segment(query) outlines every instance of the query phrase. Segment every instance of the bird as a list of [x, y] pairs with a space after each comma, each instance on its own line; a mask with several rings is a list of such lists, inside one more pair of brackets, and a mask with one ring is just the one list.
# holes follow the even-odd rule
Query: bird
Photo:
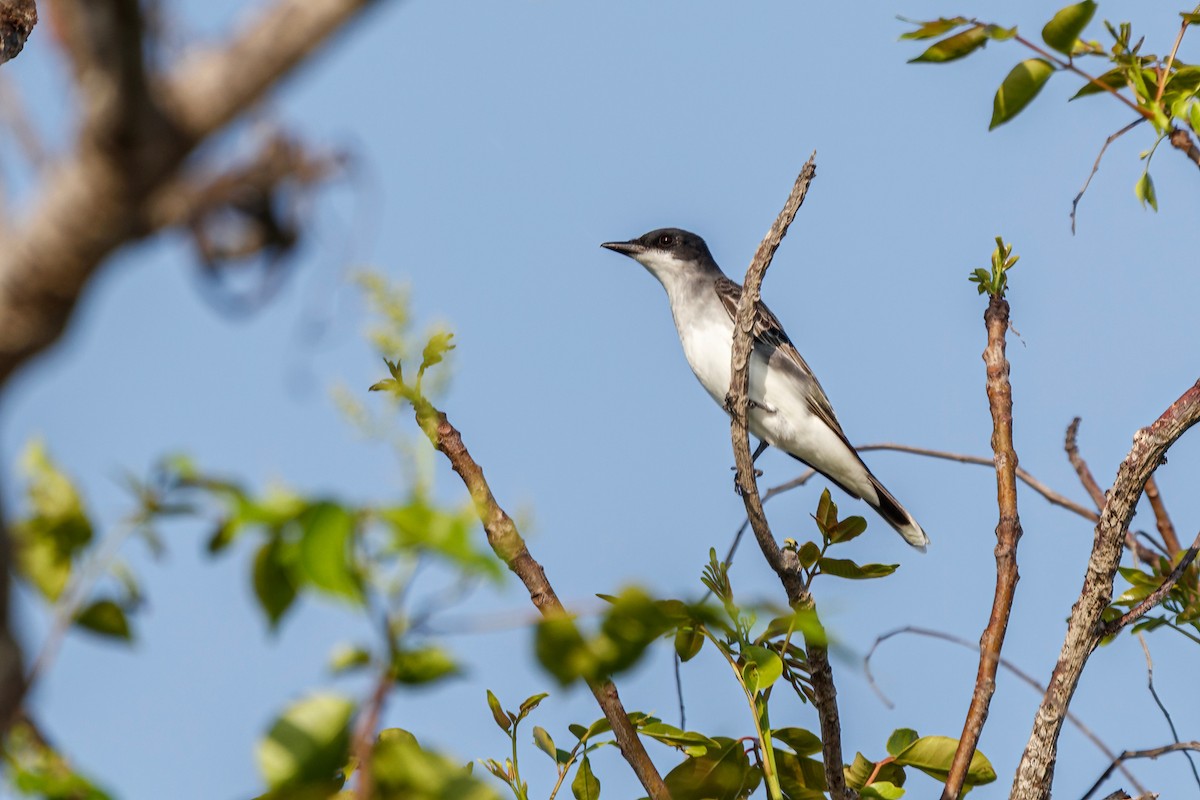
[[[777, 317], [760, 300], [756, 306], [752, 333], [753, 341], [749, 367], [749, 431], [760, 440], [754, 459], [771, 445], [819, 472], [852, 497], [865, 501], [910, 545], [924, 552], [930, 540], [920, 525], [871, 472], [847, 438], [820, 383], [785, 332]], [[734, 319], [743, 288], [722, 272], [701, 236], [678, 228], [661, 228], [628, 241], [605, 242], [601, 246], [639, 261], [664, 287], [687, 362], [707, 393], [724, 409], [731, 381], [731, 359]]]

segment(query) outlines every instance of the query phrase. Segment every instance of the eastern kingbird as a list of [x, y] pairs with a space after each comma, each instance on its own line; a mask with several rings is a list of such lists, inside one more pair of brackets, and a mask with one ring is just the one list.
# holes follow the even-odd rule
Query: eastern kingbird
[[[821, 473], [853, 497], [863, 499], [911, 545], [923, 551], [929, 541], [922, 528], [873, 475], [845, 436], [823, 389], [770, 310], [760, 301], [756, 309], [749, 373], [749, 394], [752, 402], [748, 420], [750, 430], [761, 442], [754, 457], [771, 444]], [[645, 266], [665, 288], [685, 356], [696, 377], [722, 409], [731, 384], [731, 360], [734, 317], [743, 288], [723, 274], [702, 238], [683, 229], [657, 229], [631, 241], [603, 243], [602, 247], [627, 255]]]

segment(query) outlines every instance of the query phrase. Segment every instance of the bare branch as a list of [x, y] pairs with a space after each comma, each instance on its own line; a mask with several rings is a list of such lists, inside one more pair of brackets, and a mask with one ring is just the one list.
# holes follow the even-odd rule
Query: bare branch
[[[889, 710], [895, 706], [878, 687], [870, 667], [870, 661], [876, 650], [882, 643], [895, 636], [902, 634], [910, 634], [937, 639], [955, 644], [972, 651], [981, 652], [978, 644], [942, 631], [913, 626], [905, 626], [887, 632], [878, 636], [863, 660], [863, 668], [869, 684]], [[1116, 753], [1109, 747], [1073, 713], [1068, 712], [1066, 716], [1068, 722], [1072, 724], [1110, 760], [1116, 759]], [[1046, 687], [1005, 657], [1001, 656], [998, 664], [1040, 694], [1045, 694]], [[1118, 768], [1135, 788], [1138, 792], [1147, 792], [1133, 774], [1123, 765]]]
[[0, 0], [0, 65], [19, 55], [38, 20], [35, 0]]
[[[983, 466], [994, 467], [995, 459], [892, 443], [877, 443], [855, 447], [860, 452], [879, 450], [888, 450]], [[1015, 473], [1016, 477], [1052, 504], [1069, 510], [1094, 523], [1099, 520], [1099, 515], [1050, 488], [1023, 468], [1017, 466]]]
[[987, 717], [991, 699], [995, 691], [998, 665], [1019, 577], [1016, 553], [1022, 531], [1017, 509], [1016, 472], [1018, 461], [1013, 442], [1012, 389], [1009, 377], [1010, 366], [1005, 354], [1006, 334], [1009, 327], [1009, 305], [1003, 296], [991, 296], [984, 318], [987, 331], [987, 345], [983, 354], [987, 374], [986, 388], [993, 425], [992, 446], [995, 457], [999, 519], [996, 529], [996, 585], [991, 613], [980, 642], [980, 658], [973, 695], [942, 795], [943, 800], [955, 800], [960, 794]]
[[1145, 495], [1154, 513], [1158, 530], [1164, 545], [1170, 557], [1174, 557], [1181, 549], [1179, 540], [1166, 508], [1153, 475], [1147, 482], [1145, 488]]
[[1186, 155], [1188, 159], [1200, 167], [1200, 147], [1197, 147], [1195, 141], [1185, 128], [1176, 128], [1170, 133], [1169, 140], [1171, 145], [1178, 149]]
[[[747, 418], [749, 411], [749, 359], [753, 344], [752, 329], [762, 278], [805, 197], [816, 170], [814, 152], [801, 170], [783, 208], [759, 246], [746, 274], [735, 320], [731, 359], [731, 384], [725, 405], [731, 416], [731, 436], [737, 470], [737, 485], [744, 502], [750, 524], [766, 560], [782, 581], [790, 606], [813, 608], [812, 597], [804, 588], [795, 553], [781, 551], [770, 530], [759, 495], [749, 444]], [[843, 770], [840, 723], [836, 700], [836, 691], [826, 648], [806, 639], [806, 648], [813, 691], [813, 698], [820, 722], [825, 777], [830, 797], [839, 800], [848, 796]]]
[[1135, 433], [1132, 448], [1121, 464], [1095, 531], [1093, 547], [1079, 598], [1073, 607], [1060, 655], [1035, 718], [1032, 732], [1016, 774], [1011, 795], [1014, 800], [1045, 800], [1049, 797], [1057, 751], [1057, 742], [1064, 716], [1088, 658], [1103, 637], [1101, 623], [1102, 614], [1111, 601], [1113, 584], [1128, 527], [1145, 484], [1174, 442], [1200, 419], [1200, 384], [1199, 380], [1149, 426]]
[[[531, 601], [545, 618], [560, 618], [568, 615], [547, 578], [543, 568], [531, 555], [514, 522], [495, 499], [480, 467], [467, 450], [459, 432], [448, 420], [446, 415], [425, 402], [416, 404], [418, 424], [429, 434], [433, 445], [445, 455], [467, 488], [493, 550], [521, 580], [529, 592]], [[589, 680], [588, 685], [612, 728], [617, 745], [651, 798], [655, 800], [667, 800], [669, 794], [656, 768], [646, 752], [619, 698], [616, 686], [610, 681]]]
[[[1177, 729], [1170, 713], [1161, 699], [1154, 685], [1153, 668], [1153, 663], [1145, 637], [1142, 632], [1138, 632], [1136, 636], [1143, 650], [1146, 662], [1147, 674], [1147, 687], [1155, 703], [1163, 715], [1171, 732], [1173, 741], [1178, 744], [1180, 740]], [[1190, 752], [1184, 751], [1185, 759], [1187, 759], [1197, 786], [1200, 787], [1200, 773]], [[1114, 757], [1110, 755], [1110, 759]]]
[[1067, 455], [1081, 482], [1096, 506], [1097, 510], [1103, 510], [1106, 500], [1104, 493], [1098, 485], [1087, 464], [1078, 451], [1077, 438], [1081, 418], [1075, 417], [1069, 425], [1067, 429], [1064, 446]]
[[1135, 751], [1127, 750], [1121, 753], [1106, 770], [1089, 790], [1083, 796], [1080, 800], [1088, 800], [1109, 777], [1118, 765], [1129, 759], [1142, 758], [1156, 759], [1160, 756], [1171, 752], [1192, 751], [1200, 752], [1200, 741], [1192, 741], [1176, 743], [1156, 748]]
[[[224, 47], [194, 56], [153, 85], [162, 87], [158, 105], [163, 117], [134, 115], [138, 120], [159, 119], [150, 132], [139, 130], [115, 141], [120, 147], [81, 147], [48, 176], [43, 190], [26, 217], [15, 224], [0, 253], [0, 343], [0, 385], [23, 363], [55, 341], [65, 328], [75, 304], [94, 271], [115, 249], [145, 233], [146, 199], [171, 180], [185, 157], [201, 142], [247, 108], [355, 15], [374, 4], [369, 0], [278, 0]], [[133, 81], [137, 71], [127, 56], [115, 67], [120, 85]]]
[[1146, 121], [1146, 117], [1142, 116], [1136, 119], [1108, 137], [1098, 153], [1091, 170], [1084, 184], [1073, 200], [1070, 216], [1072, 235], [1075, 231], [1077, 208], [1079, 203], [1089, 187], [1091, 181], [1098, 171], [1102, 159], [1107, 149], [1115, 140], [1131, 130], [1139, 124]]

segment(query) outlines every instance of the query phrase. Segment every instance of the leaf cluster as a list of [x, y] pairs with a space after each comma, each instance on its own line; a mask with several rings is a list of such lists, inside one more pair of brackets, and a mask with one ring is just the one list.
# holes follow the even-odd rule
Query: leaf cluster
[[996, 247], [991, 256], [990, 272], [982, 268], [977, 268], [969, 277], [969, 281], [977, 284], [978, 294], [986, 293], [992, 298], [1004, 298], [1008, 287], [1007, 273], [1019, 260], [1019, 256], [1012, 255], [1012, 245], [1005, 243], [1002, 237], [996, 237]]
[[[1156, 133], [1155, 145], [1140, 155], [1147, 165], [1134, 187], [1140, 203], [1157, 210], [1157, 199], [1148, 168], [1157, 145], [1175, 131], [1183, 128], [1200, 137], [1200, 67], [1178, 60], [1175, 48], [1167, 56], [1144, 52], [1144, 38], [1134, 38], [1131, 23], [1103, 21], [1111, 42], [1107, 47], [1096, 40], [1082, 38], [1098, 7], [1094, 0], [1087, 0], [1060, 8], [1041, 28], [1042, 47], [1020, 35], [1017, 27], [1005, 27], [962, 16], [913, 22], [916, 28], [900, 37], [907, 40], [937, 39], [910, 63], [943, 63], [958, 60], [984, 47], [988, 41], [1016, 41], [1037, 55], [1013, 66], [995, 93], [989, 130], [1014, 119], [1036, 98], [1053, 74], [1065, 73], [1083, 81], [1070, 100], [1096, 95], [1108, 95], [1138, 114], [1138, 121], [1150, 121]], [[1200, 13], [1180, 12], [1184, 31], [1200, 18]], [[1103, 64], [1100, 69], [1088, 69], [1091, 63]]]

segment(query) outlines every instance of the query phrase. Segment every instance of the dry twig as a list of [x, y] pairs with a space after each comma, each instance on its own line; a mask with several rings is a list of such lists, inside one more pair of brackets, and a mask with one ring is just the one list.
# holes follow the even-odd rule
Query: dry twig
[[943, 800], [954, 800], [959, 796], [987, 717], [991, 699], [995, 691], [997, 669], [1019, 577], [1016, 553], [1022, 532], [1017, 509], [1016, 481], [1017, 457], [1013, 444], [1012, 390], [1009, 378], [1010, 366], [1005, 354], [1006, 334], [1009, 327], [1009, 304], [1001, 295], [991, 297], [984, 316], [987, 333], [987, 345], [983, 354], [987, 376], [986, 385], [993, 425], [992, 446], [995, 456], [999, 518], [996, 528], [996, 587], [991, 613], [980, 642], [980, 658], [973, 695], [942, 795]]
[[1199, 381], [1184, 393], [1149, 426], [1136, 432], [1131, 450], [1121, 464], [1095, 531], [1093, 547], [1079, 598], [1073, 607], [1061, 652], [1034, 721], [1032, 732], [1015, 776], [1011, 796], [1015, 800], [1045, 800], [1049, 798], [1057, 752], [1057, 743], [1066, 711], [1088, 658], [1103, 637], [1101, 619], [1112, 598], [1113, 582], [1120, 560], [1124, 538], [1145, 484], [1172, 445], [1200, 418], [1200, 385]]
[[[746, 274], [735, 320], [731, 359], [732, 375], [726, 406], [731, 415], [731, 436], [737, 470], [737, 484], [746, 508], [751, 527], [767, 561], [782, 582], [790, 605], [797, 608], [813, 606], [811, 595], [804, 589], [798, 562], [794, 553], [781, 551], [770, 530], [759, 494], [749, 444], [747, 420], [749, 409], [749, 360], [753, 345], [752, 331], [756, 305], [759, 300], [761, 281], [780, 243], [803, 201], [815, 173], [815, 152], [804, 165], [782, 210], [759, 246]], [[848, 795], [843, 770], [840, 724], [836, 700], [836, 690], [826, 648], [822, 645], [805, 640], [815, 707], [819, 716], [827, 790], [833, 800], [840, 800]]]
[[[416, 403], [417, 420], [422, 429], [428, 433], [434, 446], [445, 455], [467, 488], [493, 550], [520, 579], [529, 592], [531, 601], [545, 618], [558, 618], [568, 616], [566, 611], [546, 577], [543, 567], [532, 557], [514, 522], [495, 499], [480, 467], [467, 450], [459, 432], [448, 420], [446, 415], [425, 402]], [[611, 726], [619, 749], [653, 800], [667, 800], [669, 794], [657, 770], [645, 750], [619, 698], [616, 686], [610, 681], [589, 680], [588, 685]]]
[[1135, 751], [1127, 750], [1121, 753], [1105, 771], [1090, 789], [1083, 796], [1080, 800], [1088, 800], [1109, 777], [1118, 765], [1129, 759], [1142, 758], [1156, 759], [1160, 756], [1168, 753], [1190, 751], [1200, 752], [1200, 741], [1192, 741], [1176, 743], [1156, 748]]

